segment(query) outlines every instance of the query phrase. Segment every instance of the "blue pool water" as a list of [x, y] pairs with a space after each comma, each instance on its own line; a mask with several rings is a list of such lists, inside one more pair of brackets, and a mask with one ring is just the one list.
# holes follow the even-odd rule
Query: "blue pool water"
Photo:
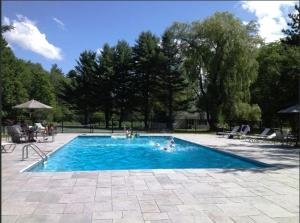
[[155, 146], [156, 142], [162, 147], [169, 143], [169, 137], [157, 137], [143, 136], [133, 139], [104, 137], [102, 136], [81, 136], [76, 138], [51, 155], [45, 164], [39, 164], [26, 171], [43, 172], [74, 171], [101, 170], [143, 169], [158, 169], [181, 168], [261, 168], [266, 166], [262, 163], [259, 163], [218, 151], [182, 140], [175, 138], [175, 146], [166, 151], [161, 148]]

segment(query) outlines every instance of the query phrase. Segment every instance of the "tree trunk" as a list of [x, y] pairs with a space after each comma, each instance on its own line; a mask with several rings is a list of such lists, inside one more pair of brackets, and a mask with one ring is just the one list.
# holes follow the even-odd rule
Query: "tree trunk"
[[171, 87], [169, 87], [169, 91], [168, 110], [169, 110], [168, 114], [168, 118], [167, 127], [169, 130], [173, 130], [173, 93]]
[[149, 129], [148, 122], [148, 115], [149, 117], [148, 111], [145, 111], [144, 116], [144, 126], [145, 130], [148, 130]]
[[88, 124], [89, 120], [89, 117], [87, 116], [89, 116], [87, 108], [85, 108], [84, 111], [84, 123], [85, 125]]
[[119, 119], [119, 126], [120, 130], [122, 128], [123, 116], [123, 112], [124, 114], [123, 109], [121, 109]]
[[108, 129], [109, 128], [110, 114], [108, 110], [105, 110], [105, 128]]

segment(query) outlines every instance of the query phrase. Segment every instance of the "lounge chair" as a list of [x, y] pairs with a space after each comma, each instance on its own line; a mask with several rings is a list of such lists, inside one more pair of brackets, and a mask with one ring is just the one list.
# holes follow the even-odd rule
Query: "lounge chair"
[[231, 131], [223, 132], [217, 132], [217, 135], [221, 135], [226, 136], [237, 133], [237, 131], [238, 131], [240, 127], [239, 126], [235, 126]]
[[236, 137], [240, 139], [245, 137], [250, 131], [250, 126], [248, 125], [242, 125], [240, 131], [239, 131], [235, 133], [230, 134], [229, 133], [228, 138], [234, 138]]
[[13, 152], [15, 150], [16, 146], [16, 144], [14, 143], [6, 142], [2, 142], [1, 145], [1, 152], [5, 152], [5, 153], [9, 152]]
[[253, 142], [265, 139], [268, 137], [268, 133], [272, 130], [269, 128], [265, 128], [260, 134], [256, 134], [248, 136], [245, 138], [249, 140], [249, 142]]
[[275, 132], [276, 136], [271, 140], [275, 142], [279, 142], [283, 145], [284, 143], [288, 144], [288, 139], [289, 131], [285, 130], [279, 131], [281, 130], [276, 130]]

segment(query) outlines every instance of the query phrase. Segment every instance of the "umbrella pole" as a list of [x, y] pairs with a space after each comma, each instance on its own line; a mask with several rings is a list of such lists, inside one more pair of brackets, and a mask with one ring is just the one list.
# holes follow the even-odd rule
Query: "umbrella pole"
[[298, 119], [297, 117], [298, 121], [297, 119], [297, 125], [299, 125], [295, 127], [297, 128], [296, 131], [297, 129], [297, 134], [295, 147], [298, 147], [299, 145], [300, 137], [299, 139], [300, 135], [300, 114], [297, 115]]

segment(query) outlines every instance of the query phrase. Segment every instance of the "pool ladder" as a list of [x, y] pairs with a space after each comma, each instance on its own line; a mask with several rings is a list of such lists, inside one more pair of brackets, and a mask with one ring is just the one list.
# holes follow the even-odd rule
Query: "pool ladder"
[[[30, 148], [38, 154], [41, 158], [43, 162], [47, 161], [48, 157], [47, 157], [46, 153], [43, 152], [37, 145], [33, 144], [25, 144], [27, 145], [23, 146], [22, 151], [22, 160], [26, 160], [24, 159], [29, 157], [28, 156], [28, 149]], [[26, 149], [26, 153], [25, 155], [25, 151]], [[26, 154], [26, 157], [25, 156]]]

